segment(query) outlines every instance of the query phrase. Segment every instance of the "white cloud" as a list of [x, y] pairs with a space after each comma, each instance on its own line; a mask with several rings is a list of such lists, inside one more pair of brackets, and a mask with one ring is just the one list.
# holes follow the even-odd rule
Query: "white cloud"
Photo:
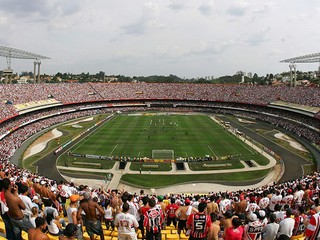
[[246, 41], [249, 45], [253, 46], [257, 46], [262, 44], [263, 43], [268, 42], [266, 41], [270, 40], [269, 36], [270, 30], [268, 27], [267, 29], [263, 29], [258, 32], [252, 34], [248, 37]]
[[212, 14], [213, 14], [215, 6], [215, 2], [212, 0], [207, 2], [206, 2], [200, 5], [198, 9], [203, 15], [208, 16]]
[[249, 2], [244, 0], [237, 0], [234, 5], [230, 6], [227, 10], [227, 13], [230, 15], [237, 17], [243, 16], [245, 15], [247, 11], [249, 6], [250, 6]]

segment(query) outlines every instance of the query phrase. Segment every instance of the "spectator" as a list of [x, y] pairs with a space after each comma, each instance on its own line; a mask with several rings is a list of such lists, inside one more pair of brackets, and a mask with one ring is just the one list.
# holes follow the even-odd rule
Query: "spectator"
[[79, 228], [76, 224], [72, 223], [69, 223], [64, 230], [62, 235], [59, 236], [59, 240], [72, 240], [76, 238], [77, 240], [78, 238], [76, 236]]
[[129, 209], [130, 208], [128, 203], [127, 202], [123, 204], [122, 209], [122, 213], [117, 214], [116, 218], [115, 219], [115, 224], [118, 228], [118, 239], [121, 240], [129, 240], [129, 239], [133, 240], [137, 240], [137, 237], [136, 232], [139, 226], [139, 224], [137, 220], [133, 215], [128, 213]]
[[176, 212], [175, 215], [178, 220], [178, 230], [177, 230], [179, 235], [181, 234], [181, 230], [182, 231], [186, 232], [187, 228], [186, 227], [187, 220], [190, 215], [199, 211], [191, 205], [190, 204], [190, 200], [191, 199], [187, 198], [185, 200], [185, 205], [181, 205]]
[[265, 240], [272, 240], [276, 239], [277, 234], [279, 227], [279, 225], [280, 224], [276, 223], [276, 215], [274, 213], [270, 213], [269, 218], [269, 222], [262, 230], [262, 239]]
[[200, 202], [198, 206], [198, 213], [191, 214], [188, 218], [187, 223], [187, 228], [190, 229], [190, 240], [201, 239], [205, 239], [209, 233], [210, 229], [210, 228], [212, 224], [210, 216], [206, 214], [206, 212], [207, 204], [204, 202]]
[[167, 226], [170, 226], [171, 224], [171, 222], [176, 229], [177, 226], [177, 221], [176, 214], [175, 214], [179, 207], [176, 203], [175, 205], [175, 198], [172, 197], [170, 200], [170, 204], [165, 208], [166, 222]]
[[110, 206], [110, 202], [111, 203], [109, 199], [105, 199], [104, 205], [104, 209], [105, 213], [104, 216], [104, 220], [106, 227], [107, 230], [112, 229], [110, 230], [114, 230], [114, 223], [115, 209], [114, 209]]
[[211, 240], [219, 240], [219, 236], [221, 228], [220, 227], [220, 222], [221, 221], [217, 220], [218, 216], [217, 214], [212, 212], [210, 215], [210, 216], [212, 223], [212, 224], [209, 231], [208, 235], [208, 239]]
[[46, 227], [47, 227], [45, 219], [41, 217], [37, 217], [35, 220], [36, 227], [34, 228], [30, 228], [28, 231], [28, 239], [31, 240], [48, 240], [50, 239], [48, 235], [46, 233], [45, 235]]
[[99, 235], [101, 240], [104, 240], [104, 236], [101, 223], [97, 214], [97, 211], [103, 217], [105, 213], [101, 206], [99, 206], [97, 202], [93, 201], [91, 198], [91, 193], [89, 192], [84, 192], [83, 194], [84, 198], [80, 204], [79, 209], [78, 207], [77, 219], [80, 220], [81, 218], [81, 212], [84, 211], [85, 213], [83, 221], [84, 226], [85, 226], [89, 236], [91, 240], [95, 240], [94, 235], [95, 234]]
[[162, 208], [157, 208], [156, 205], [155, 199], [151, 198], [150, 198], [148, 202], [150, 209], [146, 211], [146, 212], [144, 216], [144, 225], [146, 229], [146, 240], [161, 240], [161, 230], [162, 224], [164, 220], [164, 215], [161, 209]]
[[13, 231], [16, 239], [22, 239], [21, 234], [21, 230], [28, 232], [29, 228], [34, 228], [28, 217], [23, 214], [22, 210], [25, 210], [26, 208], [25, 204], [22, 201], [17, 195], [17, 193], [18, 189], [16, 185], [12, 186], [9, 179], [5, 178], [4, 180], [3, 178], [4, 197], [8, 207], [8, 215], [12, 224], [13, 228]]
[[[280, 236], [284, 237], [288, 237], [290, 239], [293, 234], [294, 227], [295, 223], [295, 221], [293, 218], [293, 213], [291, 208], [288, 208], [286, 211], [286, 218], [279, 223], [279, 227], [278, 234], [277, 233], [278, 239]], [[283, 235], [285, 236], [282, 236]]]
[[232, 227], [227, 228], [224, 233], [224, 240], [241, 240], [243, 235], [244, 230], [240, 220], [237, 218], [233, 218], [232, 221]]
[[[67, 210], [68, 224], [72, 223], [77, 226], [78, 226], [76, 234], [76, 238], [78, 239], [82, 239], [83, 237], [81, 224], [78, 220], [77, 218], [78, 206], [78, 201], [80, 200], [80, 196], [76, 194], [72, 194], [69, 199], [70, 200], [70, 204]], [[71, 227], [72, 226], [68, 227], [71, 228]]]

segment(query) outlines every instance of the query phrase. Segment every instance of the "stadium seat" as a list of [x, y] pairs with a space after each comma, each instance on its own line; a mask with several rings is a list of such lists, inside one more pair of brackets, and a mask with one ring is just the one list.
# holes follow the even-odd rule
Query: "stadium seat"
[[21, 233], [23, 239], [28, 240], [28, 233], [24, 231], [22, 231], [22, 235]]
[[174, 230], [176, 228], [172, 225], [168, 226], [167, 227], [166, 225], [165, 230]]
[[173, 234], [177, 234], [177, 230], [176, 229], [172, 229], [171, 232]]
[[0, 221], [0, 233], [5, 233], [5, 225], [3, 221]]
[[104, 232], [104, 236], [110, 236], [112, 232], [113, 231], [104, 229], [103, 232]]
[[113, 232], [109, 235], [113, 237], [118, 237], [118, 231], [116, 229], [115, 231], [111, 231]]
[[117, 239], [117, 238], [110, 236], [104, 236], [104, 239], [107, 240], [113, 240]]
[[[84, 232], [83, 237], [84, 240], [90, 240], [90, 237], [87, 232]], [[94, 239], [99, 239], [101, 238], [97, 235], [94, 235]]]
[[172, 240], [179, 239], [179, 235], [175, 234], [167, 234], [166, 236], [166, 240]]
[[46, 234], [49, 236], [50, 240], [58, 240], [59, 238], [59, 236], [55, 236], [50, 234], [51, 233]]
[[301, 235], [293, 236], [292, 235], [291, 240], [301, 240], [305, 239], [305, 238], [304, 234], [299, 234]]

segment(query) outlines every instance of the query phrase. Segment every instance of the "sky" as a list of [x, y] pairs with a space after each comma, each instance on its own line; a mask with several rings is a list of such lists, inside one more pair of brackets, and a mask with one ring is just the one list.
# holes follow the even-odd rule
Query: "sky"
[[[95, 73], [102, 71], [109, 75], [141, 76], [174, 74], [182, 78], [194, 78], [208, 76], [216, 77], [234, 74], [239, 71], [256, 73], [260, 76], [270, 73], [279, 73], [290, 70], [288, 64], [279, 62], [285, 59], [307, 54], [320, 52], [319, 46], [320, 38], [319, 26], [320, 20], [320, 0], [314, 0], [169, 0], [115, 0], [0, 0], [0, 46], [7, 46], [43, 55], [52, 58], [48, 60], [42, 60], [41, 73], [52, 74], [59, 72], [82, 73]], [[11, 67], [14, 72], [33, 71], [33, 60], [12, 59]], [[305, 71], [318, 69], [319, 63], [297, 64], [297, 69]], [[5, 69], [7, 65], [5, 57], [0, 57], [0, 68]]]

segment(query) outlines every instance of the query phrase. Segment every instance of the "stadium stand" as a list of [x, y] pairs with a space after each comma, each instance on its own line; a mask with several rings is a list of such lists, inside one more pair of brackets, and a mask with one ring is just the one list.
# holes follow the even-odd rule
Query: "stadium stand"
[[[86, 186], [76, 186], [72, 183], [58, 182], [20, 168], [10, 162], [10, 158], [26, 139], [38, 132], [55, 124], [79, 117], [120, 110], [125, 111], [147, 110], [180, 111], [190, 110], [195, 111], [242, 115], [265, 121], [288, 130], [299, 136], [307, 139], [315, 144], [320, 145], [320, 93], [319, 88], [272, 86], [235, 85], [136, 83], [114, 83], [110, 84], [96, 83], [85, 83], [81, 84], [48, 84], [0, 85], [0, 143], [1, 150], [0, 155], [1, 163], [0, 170], [1, 182], [5, 179], [9, 179], [13, 186], [28, 186], [27, 196], [31, 199], [40, 199], [40, 207], [42, 202], [50, 199], [53, 206], [66, 221], [71, 221], [63, 216], [64, 207], [68, 205], [72, 196], [79, 195], [86, 199], [88, 195], [107, 212], [106, 200], [109, 200], [115, 214], [121, 211], [120, 205], [130, 198], [134, 207], [139, 208], [145, 207], [142, 203], [143, 198], [159, 200], [159, 210], [162, 202], [168, 203], [171, 197], [179, 206], [190, 205], [196, 207], [198, 202], [205, 202], [209, 205], [217, 204], [216, 212], [221, 222], [220, 238], [224, 235], [224, 230], [231, 226], [224, 218], [240, 218], [245, 232], [253, 221], [262, 230], [256, 234], [263, 234], [263, 229], [270, 221], [270, 213], [276, 213], [276, 224], [283, 225], [285, 220], [291, 218], [295, 220], [292, 230], [288, 236], [297, 239], [303, 239], [305, 234], [309, 237], [314, 234], [315, 224], [312, 219], [320, 212], [319, 203], [319, 184], [320, 176], [318, 172], [291, 181], [265, 186], [259, 188], [233, 192], [215, 192], [211, 189], [199, 196], [185, 193], [164, 196], [148, 195], [108, 189], [91, 189]], [[178, 236], [175, 226], [165, 226], [162, 232], [162, 239], [185, 239], [189, 238], [184, 233]], [[6, 208], [1, 209], [0, 233], [8, 235], [11, 230], [5, 227], [8, 219]], [[103, 224], [103, 233], [106, 239], [116, 239], [118, 235], [117, 229], [107, 230]], [[278, 108], [270, 107], [276, 101], [291, 103], [295, 106]], [[2, 190], [0, 201], [2, 205], [10, 207], [6, 201], [6, 196]], [[82, 227], [84, 231], [83, 239], [89, 239], [88, 232]], [[138, 239], [142, 238], [143, 231], [139, 230]], [[48, 234], [51, 240], [59, 237]], [[27, 235], [23, 231], [22, 238], [27, 239]], [[160, 107], [164, 103], [171, 107]], [[256, 205], [253, 210], [251, 203]], [[158, 107], [152, 107], [156, 102]], [[164, 215], [169, 214], [164, 210]], [[224, 210], [229, 210], [228, 215]], [[140, 218], [139, 213], [136, 218]]]

